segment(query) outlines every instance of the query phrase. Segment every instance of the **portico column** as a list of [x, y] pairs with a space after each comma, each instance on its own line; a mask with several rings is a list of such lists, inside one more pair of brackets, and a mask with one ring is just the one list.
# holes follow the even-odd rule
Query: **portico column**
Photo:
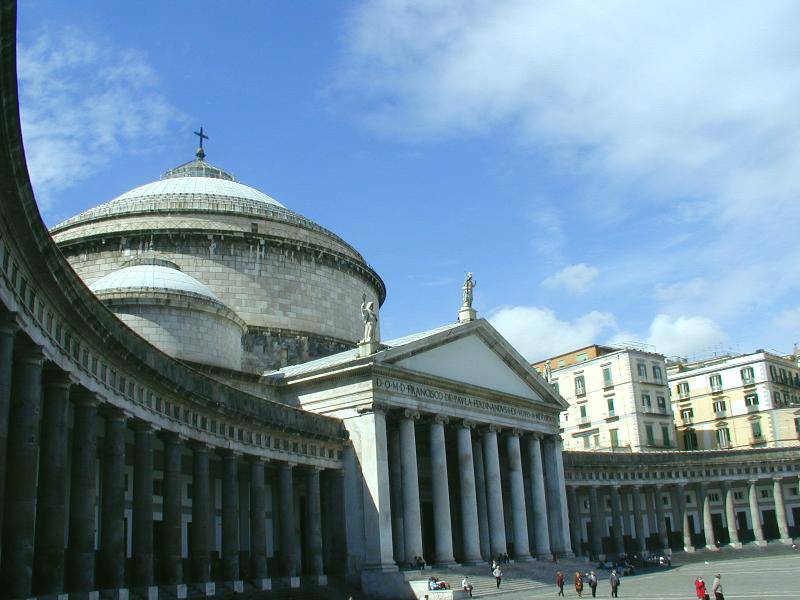
[[223, 451], [222, 456], [222, 546], [223, 576], [224, 581], [231, 582], [239, 579], [239, 508], [238, 457], [237, 453], [230, 451]]
[[64, 570], [64, 536], [66, 520], [66, 504], [68, 463], [69, 397], [71, 382], [69, 375], [56, 369], [45, 373], [43, 414], [41, 426], [41, 442], [39, 466], [37, 513], [34, 562], [33, 591], [35, 595], [55, 595], [63, 592]]
[[153, 550], [153, 440], [154, 434], [152, 426], [147, 422], [135, 421], [132, 426], [134, 433], [134, 460], [132, 530], [132, 581], [135, 586], [148, 587], [154, 585]]
[[95, 589], [95, 526], [96, 474], [97, 439], [95, 422], [97, 415], [98, 397], [93, 393], [82, 389], [75, 396], [75, 405], [72, 452], [72, 472], [70, 494], [68, 572], [69, 592], [88, 592]]
[[590, 546], [595, 559], [600, 559], [604, 556], [602, 542], [602, 537], [601, 516], [598, 499], [597, 486], [589, 486], [589, 497], [591, 521], [590, 523], [591, 535]]
[[161, 552], [163, 563], [163, 583], [170, 585], [177, 585], [183, 583], [182, 555], [182, 477], [181, 473], [182, 455], [182, 441], [178, 434], [169, 432], [162, 434], [164, 450], [163, 509]]
[[[567, 498], [569, 517], [571, 540], [571, 546], [576, 556], [583, 554], [582, 548], [581, 515], [578, 507], [577, 488], [575, 485], [567, 485]], [[546, 555], [540, 558], [546, 558]]]
[[663, 506], [663, 485], [659, 484], [655, 486], [654, 491], [655, 511], [657, 522], [657, 529], [660, 547], [662, 549], [666, 549], [670, 548], [667, 534], [665, 516]]
[[710, 503], [711, 501], [708, 491], [708, 487], [705, 483], [698, 486], [699, 498], [701, 501], [703, 521], [704, 536], [706, 548], [710, 550], [717, 550], [716, 541]]
[[635, 537], [637, 546], [640, 551], [646, 551], [646, 541], [644, 533], [644, 526], [641, 502], [641, 485], [634, 485], [632, 489], [632, 497], [634, 513], [634, 522], [636, 530], [636, 535]]
[[105, 431], [103, 443], [101, 503], [101, 520], [100, 543], [98, 558], [98, 584], [101, 589], [125, 588], [125, 559], [126, 541], [124, 535], [125, 490], [124, 485], [126, 418], [122, 411], [108, 405], [103, 407], [102, 413], [105, 419]]
[[547, 439], [544, 449], [544, 456], [547, 467], [547, 501], [549, 513], [549, 523], [551, 531], [551, 547], [553, 552], [563, 557], [573, 557], [569, 531], [569, 524], [566, 501], [566, 486], [564, 476], [562, 450], [562, 441], [560, 436], [554, 435]]
[[251, 577], [258, 583], [267, 578], [266, 547], [266, 494], [263, 459], [253, 457], [250, 462], [250, 544], [251, 566]]
[[468, 421], [462, 421], [457, 428], [458, 457], [459, 461], [459, 477], [461, 512], [463, 559], [464, 564], [478, 564], [481, 560], [481, 554], [478, 509], [476, 491], [474, 461], [472, 442], [472, 423]]
[[506, 448], [508, 460], [509, 489], [511, 496], [512, 522], [514, 534], [514, 559], [524, 561], [531, 560], [527, 523], [526, 505], [521, 453], [519, 441], [520, 432], [512, 429], [506, 437]]
[[754, 479], [748, 480], [748, 495], [752, 526], [754, 535], [754, 543], [759, 546], [766, 546], [766, 541], [763, 534], [763, 530], [761, 520], [761, 513], [758, 502], [757, 486], [758, 480]]
[[487, 505], [490, 540], [490, 551], [493, 558], [505, 553], [507, 549], [501, 480], [497, 439], [497, 428], [491, 425], [483, 432], [483, 440], [484, 460], [486, 473]]
[[392, 527], [394, 558], [396, 562], [401, 563], [405, 562], [405, 557], [403, 505], [402, 475], [400, 433], [398, 428], [394, 427], [388, 431], [390, 487], [391, 493]]
[[616, 551], [620, 554], [625, 553], [624, 542], [624, 531], [622, 521], [621, 499], [618, 487], [615, 484], [609, 487], [610, 492], [612, 519], [612, 525], [613, 535]]
[[[535, 433], [527, 437], [530, 470], [529, 477], [531, 489], [532, 509], [533, 514], [535, 555], [538, 559], [550, 558], [551, 554], [550, 545], [545, 483], [543, 469], [541, 445], [541, 434]], [[574, 549], [574, 537], [572, 544]]]
[[686, 506], [686, 490], [684, 484], [676, 484], [675, 491], [675, 504], [679, 515], [675, 518], [681, 523], [681, 528], [683, 543], [683, 549], [687, 552], [695, 552], [692, 540], [689, 516]]
[[729, 540], [730, 547], [737, 548], [742, 548], [738, 532], [736, 514], [734, 506], [734, 493], [730, 482], [723, 482], [724, 492], [725, 510]]
[[775, 507], [776, 517], [778, 525], [781, 543], [792, 544], [793, 541], [789, 533], [782, 483], [782, 477], [773, 477], [773, 494]]
[[447, 418], [437, 414], [430, 422], [430, 442], [433, 507], [434, 511], [435, 552], [434, 561], [437, 565], [445, 566], [454, 564], [452, 534], [447, 466], [445, 443], [444, 428]]
[[190, 559], [191, 557], [193, 582], [203, 583], [210, 581], [210, 551], [209, 538], [210, 500], [209, 447], [202, 443], [195, 443], [192, 447], [192, 510]]
[[419, 413], [406, 410], [399, 424], [400, 433], [403, 510], [403, 518], [405, 553], [405, 559], [407, 563], [413, 563], [415, 558], [423, 555], [419, 490], [419, 484], [414, 421], [419, 418]]
[[283, 574], [288, 577], [294, 577], [298, 576], [297, 559], [295, 551], [295, 522], [293, 476], [294, 463], [282, 463], [279, 468], [280, 477], [279, 482], [280, 512], [281, 525], [280, 530], [281, 553], [283, 557]]
[[1, 579], [0, 586], [7, 596], [15, 598], [28, 598], [31, 594], [34, 551], [34, 537], [37, 491], [36, 478], [31, 476], [36, 470], [38, 458], [42, 396], [42, 368], [44, 357], [40, 347], [26, 345], [15, 348], [9, 415], [9, 422], [15, 425], [8, 430], [7, 464], [14, 467], [6, 470], [6, 493], [3, 522]]
[[318, 578], [324, 575], [323, 557], [322, 552], [323, 548], [322, 537], [321, 507], [320, 490], [320, 468], [312, 468], [308, 473], [308, 516], [309, 538], [310, 567], [311, 575]]
[[15, 336], [19, 326], [16, 320], [17, 313], [5, 310], [0, 318], [0, 532], [2, 532], [2, 525], [4, 510], [6, 473], [7, 469], [7, 456], [9, 425], [10, 402], [11, 398], [14, 348]]
[[487, 498], [485, 480], [485, 467], [483, 457], [483, 445], [480, 439], [473, 439], [474, 476], [475, 480], [476, 494], [478, 517], [478, 525], [481, 553], [481, 557], [488, 562], [491, 558], [491, 552], [489, 531]]

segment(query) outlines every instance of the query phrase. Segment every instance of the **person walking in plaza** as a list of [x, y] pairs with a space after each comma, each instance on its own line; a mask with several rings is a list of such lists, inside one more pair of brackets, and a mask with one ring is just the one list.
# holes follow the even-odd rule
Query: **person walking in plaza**
[[597, 577], [594, 571], [590, 571], [587, 578], [589, 587], [590, 587], [592, 593], [592, 597], [596, 597], [596, 592], [598, 581]]
[[704, 600], [708, 596], [705, 584], [701, 577], [697, 577], [694, 582], [695, 586], [696, 598], [699, 600]]
[[499, 565], [496, 565], [492, 573], [492, 574], [495, 578], [496, 582], [496, 587], [499, 588], [501, 584], [502, 576], [502, 572]]
[[714, 595], [714, 600], [724, 600], [723, 591], [721, 581], [721, 574], [717, 573], [712, 584], [712, 592]]
[[582, 597], [582, 593], [584, 584], [583, 579], [581, 573], [576, 571], [574, 577], [574, 586], [577, 594], [579, 598]]
[[557, 595], [560, 596], [564, 596], [564, 590], [565, 578], [563, 572], [559, 570], [556, 574], [556, 584], [559, 591]]
[[618, 590], [620, 583], [620, 579], [618, 575], [616, 570], [612, 570], [609, 581], [611, 588], [611, 597], [618, 597]]
[[473, 586], [469, 580], [469, 578], [466, 574], [462, 580], [462, 590], [468, 593], [470, 598], [473, 597]]

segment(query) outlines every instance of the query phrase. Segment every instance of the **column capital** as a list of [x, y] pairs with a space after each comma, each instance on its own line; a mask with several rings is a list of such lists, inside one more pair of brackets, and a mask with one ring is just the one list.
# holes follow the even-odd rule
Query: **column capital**
[[528, 437], [532, 440], [536, 440], [541, 442], [541, 441], [544, 436], [545, 435], [541, 432], [536, 431], [532, 432], [527, 432]]
[[48, 363], [43, 372], [43, 385], [46, 387], [53, 387], [57, 388], [68, 389], [77, 382], [71, 372], [64, 370], [52, 363]]
[[517, 437], [517, 438], [521, 437], [524, 433], [521, 429], [513, 428], [508, 430], [506, 433], [509, 437]]
[[207, 453], [214, 449], [212, 445], [206, 442], [199, 440], [190, 440], [188, 445], [193, 452], [203, 453]]
[[750, 478], [747, 480], [750, 485], [756, 485], [760, 482], [759, 478]]
[[130, 426], [133, 431], [139, 433], [155, 433], [156, 428], [153, 423], [136, 418], [130, 420]]
[[261, 463], [265, 465], [266, 463], [270, 462], [268, 458], [264, 456], [255, 455], [247, 454], [244, 460], [250, 463]]
[[490, 423], [492, 424], [489, 424], [485, 427], [484, 432], [489, 432], [498, 433], [502, 431], [503, 429], [502, 427], [496, 424]]
[[277, 463], [277, 465], [278, 469], [282, 471], [290, 471], [295, 467], [299, 464], [298, 463], [290, 461], [283, 461], [279, 463]]
[[0, 334], [13, 335], [21, 329], [19, 313], [15, 311], [4, 311], [0, 317]]
[[77, 387], [72, 390], [71, 397], [72, 401], [78, 406], [97, 406], [100, 404], [101, 400], [98, 394], [85, 388]]
[[402, 413], [403, 418], [408, 419], [416, 420], [420, 419], [420, 412], [415, 410], [409, 409], [404, 409]]
[[780, 482], [786, 477], [783, 475], [773, 475], [772, 478], [773, 482]]
[[132, 417], [122, 409], [106, 402], [103, 402], [99, 409], [99, 414], [108, 421], [120, 421], [124, 422]]
[[445, 415], [441, 414], [434, 414], [430, 416], [430, 418], [431, 422], [436, 423], [442, 424], [443, 425], [448, 423], [449, 421], [449, 417]]
[[224, 459], [236, 459], [242, 457], [242, 452], [229, 448], [218, 448], [217, 451], [220, 456]]
[[14, 356], [16, 360], [37, 365], [40, 365], [44, 362], [45, 358], [43, 347], [37, 344], [30, 342], [19, 342], [18, 339], [14, 346]]
[[185, 443], [188, 441], [188, 437], [180, 433], [174, 431], [166, 430], [161, 430], [158, 434], [160, 438], [165, 443], [172, 443], [174, 444]]
[[462, 419], [458, 424], [460, 427], [471, 430], [477, 427], [477, 422], [466, 419]]
[[390, 406], [386, 403], [378, 401], [374, 401], [369, 403], [356, 407], [356, 411], [360, 414], [377, 413], [381, 413], [385, 415], [389, 410]]

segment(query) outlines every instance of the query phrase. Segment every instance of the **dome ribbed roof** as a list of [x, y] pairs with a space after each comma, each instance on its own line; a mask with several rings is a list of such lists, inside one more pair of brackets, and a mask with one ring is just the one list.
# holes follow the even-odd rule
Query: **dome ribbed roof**
[[183, 292], [205, 297], [216, 302], [220, 302], [211, 289], [196, 279], [174, 268], [153, 264], [145, 264], [125, 267], [102, 277], [89, 286], [94, 293], [99, 295], [104, 292], [134, 290], [145, 290]]
[[122, 194], [106, 204], [122, 204], [129, 200], [157, 197], [181, 195], [189, 197], [196, 196], [212, 196], [251, 200], [283, 208], [282, 204], [269, 196], [253, 188], [231, 180], [212, 177], [169, 176], [171, 177], [140, 186]]

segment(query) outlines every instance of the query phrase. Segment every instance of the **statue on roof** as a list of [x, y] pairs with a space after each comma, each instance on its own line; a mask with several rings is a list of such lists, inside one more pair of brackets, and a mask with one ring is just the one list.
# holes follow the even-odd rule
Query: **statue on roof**
[[545, 379], [548, 383], [551, 382], [552, 378], [552, 369], [551, 362], [548, 358], [545, 363], [544, 372]]
[[463, 308], [472, 308], [473, 298], [473, 292], [476, 282], [473, 278], [473, 273], [468, 271], [463, 287]]
[[372, 301], [367, 302], [366, 298], [367, 298], [366, 294], [362, 294], [361, 312], [364, 325], [364, 335], [361, 341], [363, 343], [378, 343], [378, 315], [374, 308], [374, 302]]

